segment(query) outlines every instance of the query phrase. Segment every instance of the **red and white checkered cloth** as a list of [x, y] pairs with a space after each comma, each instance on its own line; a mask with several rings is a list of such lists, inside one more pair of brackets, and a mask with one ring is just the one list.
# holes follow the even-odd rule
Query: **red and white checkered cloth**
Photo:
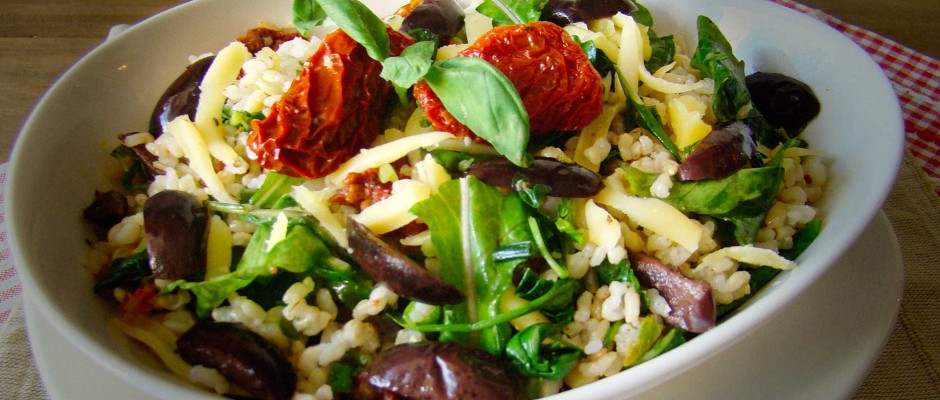
[[[877, 34], [846, 23], [829, 15], [790, 0], [769, 0], [776, 3], [812, 16], [838, 30], [864, 48], [883, 69], [897, 92], [903, 109], [908, 147], [913, 156], [924, 163], [923, 170], [928, 177], [932, 178], [934, 191], [940, 196], [940, 62]], [[8, 319], [13, 307], [17, 306], [21, 291], [6, 238], [5, 219], [5, 186], [7, 167], [5, 163], [0, 165], [0, 329]]]

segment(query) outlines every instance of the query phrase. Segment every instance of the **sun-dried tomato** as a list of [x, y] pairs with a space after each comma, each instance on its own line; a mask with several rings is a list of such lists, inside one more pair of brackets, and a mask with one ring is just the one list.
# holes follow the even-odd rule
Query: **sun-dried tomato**
[[258, 27], [247, 31], [246, 35], [235, 39], [244, 44], [250, 53], [254, 54], [265, 47], [269, 47], [273, 50], [277, 50], [280, 44], [302, 36], [295, 30], [279, 30], [263, 27]]
[[392, 186], [391, 182], [382, 183], [379, 177], [377, 168], [372, 168], [359, 173], [354, 172], [347, 175], [343, 182], [342, 186], [330, 200], [332, 203], [340, 203], [349, 205], [361, 210], [369, 206], [390, 196], [392, 191]]
[[[495, 66], [513, 83], [529, 115], [530, 123], [530, 135], [535, 136], [552, 131], [578, 130], [586, 126], [601, 114], [603, 95], [601, 78], [581, 49], [562, 28], [548, 22], [533, 22], [528, 24], [497, 27], [486, 33], [466, 49], [460, 52], [459, 56], [481, 58]], [[414, 86], [414, 95], [428, 119], [436, 129], [447, 131], [460, 136], [472, 136], [468, 128], [459, 122], [444, 108], [442, 103], [423, 80]]]
[[[308, 60], [300, 75], [272, 109], [266, 119], [252, 121], [252, 131], [247, 140], [248, 155], [264, 168], [295, 177], [318, 178], [333, 172], [345, 161], [370, 144], [380, 131], [384, 111], [392, 89], [391, 84], [380, 77], [381, 63], [370, 58], [364, 48], [339, 29], [327, 36], [319, 48]], [[388, 29], [392, 55], [397, 55], [414, 41], [407, 35]]]

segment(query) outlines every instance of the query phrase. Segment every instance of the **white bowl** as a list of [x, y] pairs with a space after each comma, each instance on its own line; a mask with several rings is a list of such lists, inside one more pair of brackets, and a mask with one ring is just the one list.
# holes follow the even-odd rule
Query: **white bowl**
[[[165, 398], [216, 398], [174, 377], [165, 368], [122, 335], [105, 328], [115, 309], [92, 293], [92, 277], [79, 265], [87, 250], [81, 212], [91, 201], [94, 189], [105, 185], [101, 172], [108, 158], [105, 143], [121, 133], [145, 129], [153, 104], [166, 87], [187, 64], [188, 56], [218, 50], [262, 19], [285, 25], [290, 21], [290, 0], [208, 0], [188, 3], [148, 19], [94, 50], [66, 73], [40, 101], [20, 133], [12, 156], [8, 208], [10, 236], [15, 261], [26, 292], [43, 316], [98, 365], [144, 391]], [[610, 378], [561, 394], [558, 398], [600, 398], [623, 397], [660, 383], [720, 352], [729, 351], [737, 339], [775, 316], [835, 262], [868, 224], [888, 195], [903, 154], [903, 125], [896, 97], [884, 74], [862, 49], [830, 28], [809, 17], [768, 2], [745, 0], [649, 0], [641, 2], [652, 11], [658, 34], [682, 33], [694, 47], [695, 18], [702, 13], [715, 21], [735, 48], [735, 55], [747, 62], [747, 71], [781, 72], [808, 82], [822, 102], [822, 112], [804, 133], [813, 148], [825, 153], [830, 166], [830, 179], [820, 211], [826, 225], [816, 242], [800, 257], [798, 268], [781, 274], [729, 320], [662, 356]], [[366, 0], [380, 16], [393, 12], [403, 1]]]

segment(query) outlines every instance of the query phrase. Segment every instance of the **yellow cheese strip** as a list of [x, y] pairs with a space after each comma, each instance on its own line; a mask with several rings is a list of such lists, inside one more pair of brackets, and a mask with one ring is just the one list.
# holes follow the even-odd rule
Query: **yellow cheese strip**
[[371, 168], [376, 168], [384, 164], [389, 164], [405, 156], [411, 151], [435, 145], [444, 140], [455, 137], [449, 132], [435, 131], [406, 137], [368, 149], [363, 149], [360, 153], [346, 161], [335, 171], [325, 177], [326, 181], [336, 187], [340, 186], [344, 178], [350, 173], [364, 171]]
[[332, 191], [326, 190], [312, 191], [301, 185], [293, 186], [291, 197], [307, 212], [313, 215], [314, 218], [318, 220], [320, 224], [334, 239], [341, 246], [348, 249], [348, 241], [345, 229], [338, 218], [330, 211], [328, 200], [332, 195]]
[[619, 193], [606, 187], [593, 199], [598, 203], [610, 206], [622, 212], [639, 225], [655, 233], [661, 234], [690, 252], [696, 251], [702, 235], [702, 230], [696, 222], [688, 218], [680, 211], [662, 200], [655, 198], [642, 198]]
[[618, 106], [605, 105], [600, 116], [594, 120], [586, 127], [582, 129], [577, 142], [574, 161], [579, 164], [595, 172], [599, 170], [600, 164], [592, 161], [586, 154], [586, 150], [592, 147], [598, 138], [604, 137], [606, 138], [613, 120], [620, 111], [622, 107]]
[[203, 136], [206, 142], [211, 155], [225, 164], [228, 171], [237, 174], [242, 174], [247, 171], [248, 165], [224, 139], [221, 126], [222, 116], [222, 110], [226, 98], [223, 94], [224, 89], [235, 82], [245, 61], [251, 58], [251, 54], [241, 42], [236, 41], [221, 50], [213, 61], [201, 83], [199, 101], [194, 119], [194, 123]]
[[609, 214], [606, 210], [599, 206], [592, 200], [588, 200], [585, 204], [584, 212], [588, 233], [588, 241], [595, 243], [599, 248], [610, 249], [614, 248], [621, 237], [621, 230], [618, 221]]
[[715, 262], [722, 257], [727, 257], [743, 263], [754, 265], [766, 266], [784, 270], [792, 269], [796, 267], [795, 263], [781, 256], [774, 251], [769, 249], [761, 248], [750, 245], [744, 245], [742, 246], [733, 246], [722, 248], [701, 258], [698, 265], [707, 265]]
[[170, 133], [182, 149], [184, 154], [189, 160], [189, 165], [198, 176], [205, 184], [207, 193], [220, 202], [235, 204], [240, 203], [229, 194], [215, 171], [206, 143], [198, 130], [187, 115], [181, 115], [166, 125], [166, 131]]
[[143, 316], [138, 322], [133, 325], [125, 321], [118, 319], [111, 319], [110, 324], [125, 334], [141, 342], [154, 352], [168, 368], [174, 373], [188, 380], [191, 366], [182, 359], [176, 352], [175, 337], [173, 341], [168, 341], [161, 337], [160, 333], [167, 329], [160, 324], [152, 321]]
[[383, 234], [399, 228], [415, 220], [416, 216], [409, 212], [413, 205], [430, 197], [431, 191], [429, 187], [423, 183], [409, 179], [403, 179], [393, 183], [391, 196], [373, 204], [354, 217], [355, 220], [361, 223], [377, 234]]
[[226, 274], [230, 272], [232, 256], [232, 246], [233, 240], [232, 233], [227, 223], [221, 219], [218, 215], [214, 215], [210, 220], [207, 244], [207, 263], [205, 277], [205, 281]]

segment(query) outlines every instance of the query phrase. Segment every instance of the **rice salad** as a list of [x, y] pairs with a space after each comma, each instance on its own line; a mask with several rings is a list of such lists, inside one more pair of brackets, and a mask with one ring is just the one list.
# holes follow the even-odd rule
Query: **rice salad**
[[[698, 40], [652, 30], [653, 16], [635, 0], [528, 1], [508, 6], [497, 0], [477, 1], [465, 8], [452, 0], [416, 0], [390, 16], [375, 16], [357, 1], [295, 0], [293, 27], [264, 22], [222, 49], [191, 57], [191, 65], [158, 101], [149, 131], [121, 134], [111, 146], [113, 188], [100, 188], [84, 215], [93, 234], [84, 267], [96, 278], [95, 292], [117, 303], [113, 327], [142, 343], [176, 375], [218, 394], [268, 399], [409, 398], [432, 393], [432, 398], [534, 398], [582, 386], [648, 361], [719, 324], [780, 271], [797, 267], [794, 261], [818, 234], [822, 224], [815, 205], [823, 197], [828, 173], [824, 157], [798, 136], [820, 109], [810, 89], [795, 79], [766, 71], [748, 75], [715, 24], [705, 17], [698, 18]], [[798, 103], [780, 111], [764, 92], [786, 93]], [[319, 36], [306, 34], [318, 24], [338, 25], [339, 31]], [[542, 48], [518, 48], [520, 41]]]

